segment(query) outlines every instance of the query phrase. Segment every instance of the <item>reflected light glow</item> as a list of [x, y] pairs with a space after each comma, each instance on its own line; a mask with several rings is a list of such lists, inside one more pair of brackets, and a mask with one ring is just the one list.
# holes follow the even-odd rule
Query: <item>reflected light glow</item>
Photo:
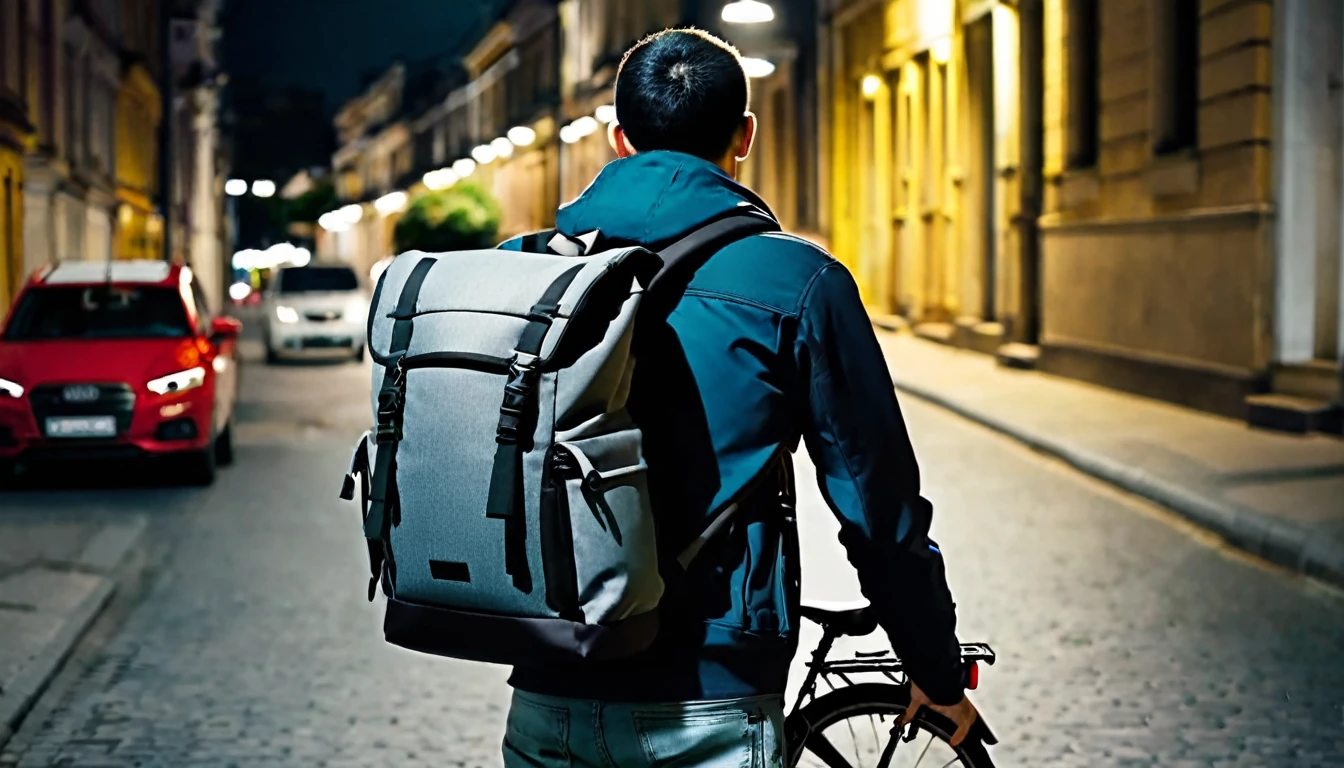
[[248, 283], [242, 282], [236, 282], [230, 286], [228, 292], [231, 299], [235, 301], [242, 301], [252, 294], [252, 288]]

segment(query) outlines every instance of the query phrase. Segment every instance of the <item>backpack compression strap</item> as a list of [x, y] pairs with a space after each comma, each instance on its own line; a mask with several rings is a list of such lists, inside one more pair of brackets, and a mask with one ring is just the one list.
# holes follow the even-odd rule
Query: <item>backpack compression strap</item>
[[[404, 373], [400, 363], [409, 348], [413, 332], [413, 317], [421, 288], [427, 275], [437, 262], [434, 258], [426, 257], [417, 262], [403, 287], [397, 303], [388, 356], [384, 361], [385, 375], [379, 393], [375, 439], [378, 446], [369, 492], [369, 511], [364, 521], [364, 535], [370, 542], [371, 577], [369, 597], [372, 601], [376, 583], [381, 575], [384, 562], [392, 558], [387, 542], [392, 515], [396, 513], [395, 453], [402, 434], [402, 420], [404, 401]], [[374, 542], [381, 546], [383, 557], [377, 557]]]
[[537, 370], [535, 366], [547, 333], [558, 312], [561, 298], [585, 265], [579, 262], [554, 279], [541, 298], [528, 312], [529, 322], [524, 328], [514, 352], [501, 406], [496, 438], [497, 447], [492, 469], [486, 517], [505, 521], [505, 570], [513, 579], [515, 587], [523, 591], [530, 591], [531, 583], [527, 562], [522, 481], [522, 454], [531, 448], [530, 439], [535, 428]]

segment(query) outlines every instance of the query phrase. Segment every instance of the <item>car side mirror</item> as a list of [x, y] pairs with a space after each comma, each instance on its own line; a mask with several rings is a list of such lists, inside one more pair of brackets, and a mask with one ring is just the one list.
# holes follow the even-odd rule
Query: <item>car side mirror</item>
[[212, 339], [230, 339], [237, 338], [241, 333], [243, 329], [243, 325], [238, 319], [230, 317], [215, 317], [210, 324], [210, 335]]

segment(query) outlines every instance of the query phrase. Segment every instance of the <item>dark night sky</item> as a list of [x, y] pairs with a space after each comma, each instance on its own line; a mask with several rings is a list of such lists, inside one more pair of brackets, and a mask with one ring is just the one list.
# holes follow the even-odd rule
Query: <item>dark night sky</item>
[[223, 46], [226, 70], [238, 76], [261, 75], [276, 86], [297, 85], [324, 91], [329, 113], [358, 91], [362, 72], [384, 68], [397, 60], [411, 60], [457, 53], [469, 47], [507, 0], [227, 0]]

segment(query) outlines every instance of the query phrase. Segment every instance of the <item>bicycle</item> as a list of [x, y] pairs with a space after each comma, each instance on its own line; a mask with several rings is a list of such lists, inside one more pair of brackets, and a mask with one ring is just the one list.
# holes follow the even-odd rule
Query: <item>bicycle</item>
[[[945, 768], [958, 764], [967, 768], [994, 768], [986, 747], [998, 741], [981, 718], [956, 749], [947, 743], [955, 729], [950, 719], [924, 708], [906, 729], [898, 724], [909, 703], [910, 688], [901, 660], [890, 651], [857, 652], [851, 657], [833, 660], [828, 658], [834, 642], [843, 636], [862, 637], [877, 630], [877, 622], [868, 606], [834, 609], [803, 605], [801, 616], [822, 626], [823, 637], [812, 654], [799, 695], [784, 725], [788, 767], [854, 768], [871, 764], [881, 768], [916, 768], [922, 765]], [[995, 664], [995, 652], [985, 644], [962, 644], [961, 649], [966, 672], [965, 686], [973, 690], [978, 686], [978, 663]], [[826, 732], [844, 723], [845, 729], [836, 732], [848, 736], [853, 746], [853, 764]], [[889, 682], [854, 682], [851, 677], [859, 675], [879, 675]], [[867, 717], [872, 738], [861, 728], [856, 732], [854, 721]], [[831, 690], [817, 696], [817, 686], [824, 681]], [[928, 740], [920, 748], [920, 731], [928, 734]], [[833, 678], [844, 683], [837, 688]], [[864, 762], [871, 757], [876, 763]]]

